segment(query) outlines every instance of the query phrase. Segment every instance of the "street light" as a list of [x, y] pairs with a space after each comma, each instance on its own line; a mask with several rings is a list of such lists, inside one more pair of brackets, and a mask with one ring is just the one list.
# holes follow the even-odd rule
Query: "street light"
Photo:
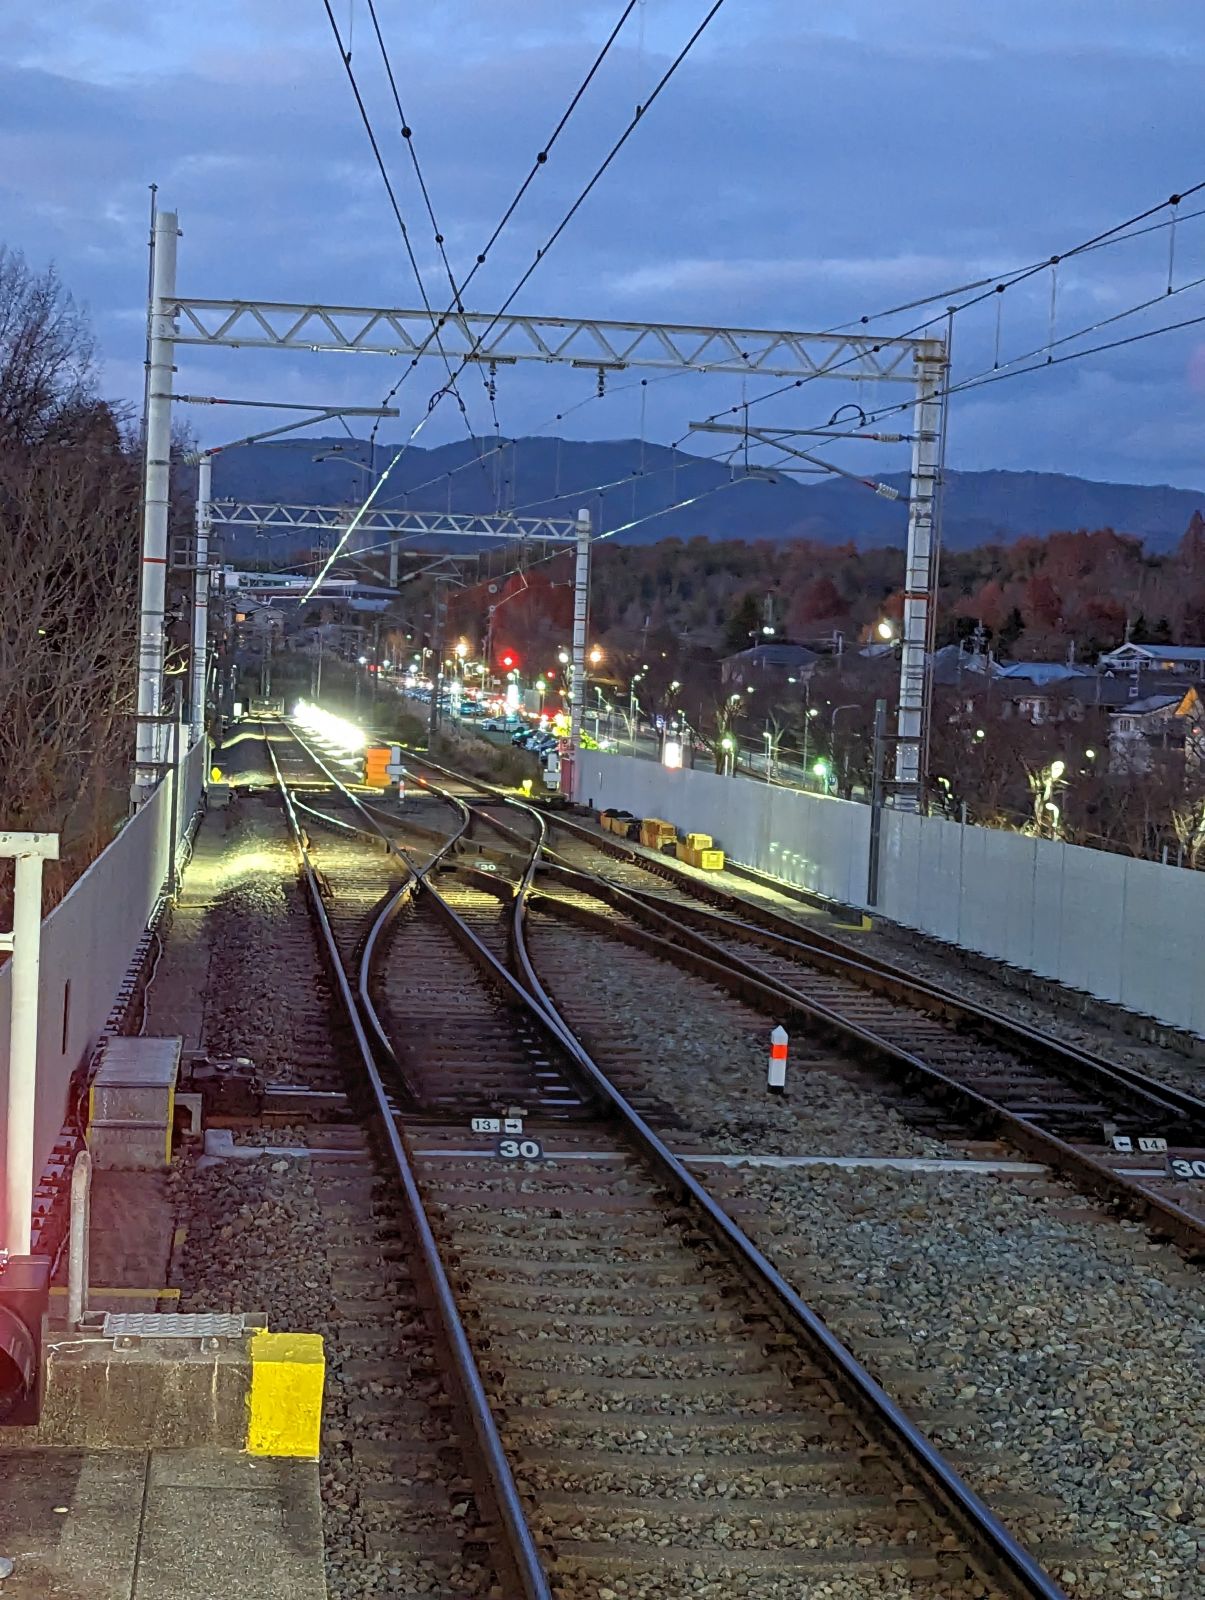
[[1066, 771], [1066, 762], [1061, 758], [1056, 758], [1037, 779], [1032, 780], [1035, 798], [1035, 827], [1039, 836], [1044, 836], [1049, 816], [1050, 837], [1058, 838], [1062, 811], [1054, 798], [1056, 787], [1063, 778]]
[[603, 659], [603, 651], [597, 645], [591, 648], [588, 658], [591, 665], [596, 666], [600, 664]]
[[[848, 709], [858, 709], [858, 703], [844, 703], [834, 707], [831, 712], [830, 725], [830, 749], [835, 759], [835, 733], [838, 714], [842, 711]], [[841, 772], [844, 777], [847, 764], [844, 758], [841, 763]]]
[[884, 641], [891, 641], [895, 636], [895, 625], [890, 621], [885, 619], [878, 622], [876, 631], [880, 639]]
[[724, 735], [719, 742], [723, 753], [723, 765], [725, 775], [733, 776], [734, 766], [734, 757], [735, 741], [731, 735]]
[[635, 716], [637, 708], [636, 691], [636, 686], [648, 669], [646, 665], [641, 672], [634, 674], [630, 680], [629, 691], [629, 708], [628, 715], [630, 746], [631, 752], [635, 754], [636, 742], [636, 731]]

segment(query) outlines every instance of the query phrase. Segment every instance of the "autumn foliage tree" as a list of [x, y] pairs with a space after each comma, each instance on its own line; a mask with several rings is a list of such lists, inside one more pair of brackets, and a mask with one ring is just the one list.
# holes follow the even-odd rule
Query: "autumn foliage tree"
[[34, 273], [20, 255], [0, 249], [0, 594], [0, 827], [61, 833], [63, 861], [49, 876], [52, 890], [89, 862], [124, 810], [134, 682], [137, 566], [138, 468], [118, 415], [97, 396], [94, 348], [86, 319], [51, 269]]

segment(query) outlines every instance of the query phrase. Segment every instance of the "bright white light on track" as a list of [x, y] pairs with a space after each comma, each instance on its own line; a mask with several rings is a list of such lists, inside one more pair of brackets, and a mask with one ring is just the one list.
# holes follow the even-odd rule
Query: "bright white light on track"
[[355, 725], [302, 699], [294, 708], [293, 718], [304, 729], [335, 750], [350, 753], [361, 751], [367, 747], [369, 741], [363, 731]]

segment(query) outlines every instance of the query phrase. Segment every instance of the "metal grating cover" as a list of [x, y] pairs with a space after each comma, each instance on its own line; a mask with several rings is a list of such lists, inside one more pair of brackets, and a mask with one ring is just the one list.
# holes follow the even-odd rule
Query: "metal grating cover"
[[239, 1338], [246, 1332], [244, 1314], [118, 1313], [106, 1312], [102, 1330], [104, 1337], [130, 1337], [166, 1339]]

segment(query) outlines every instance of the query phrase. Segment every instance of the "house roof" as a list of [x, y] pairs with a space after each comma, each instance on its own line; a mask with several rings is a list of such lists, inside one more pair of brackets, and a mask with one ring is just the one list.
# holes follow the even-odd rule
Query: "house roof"
[[1115, 650], [1102, 655], [1100, 659], [1101, 663], [1130, 660], [1138, 656], [1151, 661], [1181, 662], [1190, 663], [1205, 660], [1205, 645], [1190, 646], [1184, 645], [1150, 645], [1128, 642]]
[[809, 665], [819, 660], [819, 654], [805, 646], [783, 642], [755, 645], [726, 658], [726, 661], [761, 667], [795, 667]]
[[1122, 715], [1132, 713], [1140, 715], [1146, 715], [1178, 706], [1183, 698], [1180, 693], [1150, 695], [1140, 699], [1130, 700], [1118, 705], [1112, 715]]
[[1046, 684], [1083, 676], [1082, 668], [1065, 662], [1033, 662], [1019, 661], [997, 668], [995, 675], [998, 678], [1026, 680], [1036, 684]]

